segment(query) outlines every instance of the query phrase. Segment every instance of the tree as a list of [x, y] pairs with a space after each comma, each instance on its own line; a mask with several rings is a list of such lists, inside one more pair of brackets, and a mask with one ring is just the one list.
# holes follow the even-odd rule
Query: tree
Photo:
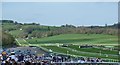
[[106, 27], [109, 25], [105, 24], [105, 28]]
[[48, 25], [48, 31], [50, 31], [50, 27]]
[[13, 36], [7, 33], [2, 31], [2, 35], [0, 35], [0, 36], [2, 39], [2, 46], [4, 47], [13, 46], [11, 45], [16, 45], [14, 42], [15, 40]]

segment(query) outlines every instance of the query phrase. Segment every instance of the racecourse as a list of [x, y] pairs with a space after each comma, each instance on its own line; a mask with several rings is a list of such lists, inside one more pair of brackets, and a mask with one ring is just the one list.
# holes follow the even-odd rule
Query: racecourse
[[[20, 38], [16, 38], [16, 42], [17, 40], [18, 45], [23, 46], [36, 46], [48, 52], [56, 53], [61, 54], [73, 56], [78, 57], [97, 57], [101, 58], [106, 59], [117, 61], [118, 61], [118, 51], [116, 50], [111, 50], [107, 48], [116, 48], [114, 47], [118, 46], [117, 41], [117, 39], [118, 41], [117, 36], [110, 35], [98, 34], [88, 34], [90, 35], [86, 34], [61, 34], [63, 35], [51, 36], [53, 37], [40, 38], [26, 39]], [[88, 45], [95, 46], [95, 48], [91, 48], [87, 49], [88, 48], [84, 49], [78, 47], [82, 45]], [[66, 44], [70, 46], [67, 47], [62, 47], [62, 45], [63, 45]], [[96, 47], [98, 46], [106, 46], [106, 48]]]

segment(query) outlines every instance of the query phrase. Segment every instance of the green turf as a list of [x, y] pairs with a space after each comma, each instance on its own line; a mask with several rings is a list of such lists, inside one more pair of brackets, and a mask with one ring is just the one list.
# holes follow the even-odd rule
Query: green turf
[[79, 56], [92, 57], [107, 58], [112, 59], [118, 59], [118, 56], [110, 56], [106, 57], [106, 55], [102, 55], [98, 54], [99, 55], [91, 54], [87, 54], [74, 51], [73, 51], [63, 48], [55, 46], [41, 46], [48, 49], [49, 50], [50, 49], [54, 52], [62, 53], [67, 54], [75, 55]]
[[15, 37], [17, 37], [21, 34], [22, 34], [23, 31], [21, 30], [14, 30], [9, 32]]
[[23, 46], [28, 46], [30, 45], [21, 38], [19, 38], [16, 40], [18, 45]]
[[[48, 49], [48, 50], [50, 49], [54, 50], [52, 51], [55, 52], [60, 53], [67, 54], [67, 50], [68, 52], [68, 54], [73, 55], [79, 56], [92, 57], [97, 57], [111, 59], [116, 59], [116, 60], [118, 59], [117, 52], [118, 51], [103, 50], [104, 49], [95, 48], [83, 49], [79, 49], [79, 47], [75, 45], [70, 46], [66, 48], [60, 47], [54, 46], [56, 45], [52, 46], [47, 45], [49, 46], [47, 46], [43, 45], [43, 44], [49, 44], [47, 43], [51, 44], [55, 44], [58, 45], [55, 43], [64, 44], [98, 44], [96, 45], [101, 44], [105, 44], [109, 46], [109, 44], [116, 44], [117, 46], [117, 36], [108, 35], [100, 34], [88, 34], [90, 35], [86, 34], [62, 34], [60, 35], [53, 36], [51, 37], [39, 38], [35, 38], [26, 40], [28, 43], [27, 43], [23, 40], [20, 41], [21, 43], [27, 46], [29, 42], [31, 45], [36, 46], [40, 46], [42, 45], [44, 46], [41, 47]], [[105, 56], [108, 54], [108, 57]], [[101, 50], [101, 54], [100, 56], [100, 52]], [[75, 50], [77, 51], [72, 51]], [[84, 52], [86, 53], [81, 53]], [[68, 49], [69, 48], [71, 49]], [[93, 54], [90, 54], [91, 53]]]
[[65, 43], [80, 44], [117, 44], [118, 43], [117, 40], [117, 36], [108, 35], [100, 34], [88, 34], [90, 35], [86, 34], [63, 34], [59, 35], [53, 36], [52, 37], [38, 38], [40, 39], [36, 38], [27, 40], [28, 42], [32, 44], [35, 44], [38, 43], [36, 44], [40, 43], [38, 44], [43, 43]]
[[87, 52], [96, 53], [108, 54], [112, 54], [117, 55], [118, 53], [118, 51], [105, 49], [99, 48], [79, 48], [79, 46], [75, 45], [71, 45], [69, 46], [68, 47], [68, 48], [75, 49], [75, 50]]

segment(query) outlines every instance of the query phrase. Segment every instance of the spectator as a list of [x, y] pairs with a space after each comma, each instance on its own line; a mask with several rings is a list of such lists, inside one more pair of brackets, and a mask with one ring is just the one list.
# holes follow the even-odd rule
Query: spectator
[[18, 62], [20, 62], [24, 60], [24, 55], [23, 54], [19, 54], [18, 57]]
[[9, 57], [13, 60], [18, 61], [18, 59], [15, 55], [15, 52], [11, 52], [11, 55]]

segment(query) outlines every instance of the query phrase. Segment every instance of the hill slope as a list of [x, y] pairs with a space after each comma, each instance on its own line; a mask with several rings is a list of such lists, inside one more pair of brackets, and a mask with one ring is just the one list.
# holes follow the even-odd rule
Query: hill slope
[[117, 44], [117, 36], [110, 35], [98, 34], [62, 34], [60, 35], [52, 36], [50, 37], [40, 38], [28, 39], [27, 41], [32, 44], [48, 43], [68, 43], [83, 44], [108, 44], [106, 43], [111, 44]]

